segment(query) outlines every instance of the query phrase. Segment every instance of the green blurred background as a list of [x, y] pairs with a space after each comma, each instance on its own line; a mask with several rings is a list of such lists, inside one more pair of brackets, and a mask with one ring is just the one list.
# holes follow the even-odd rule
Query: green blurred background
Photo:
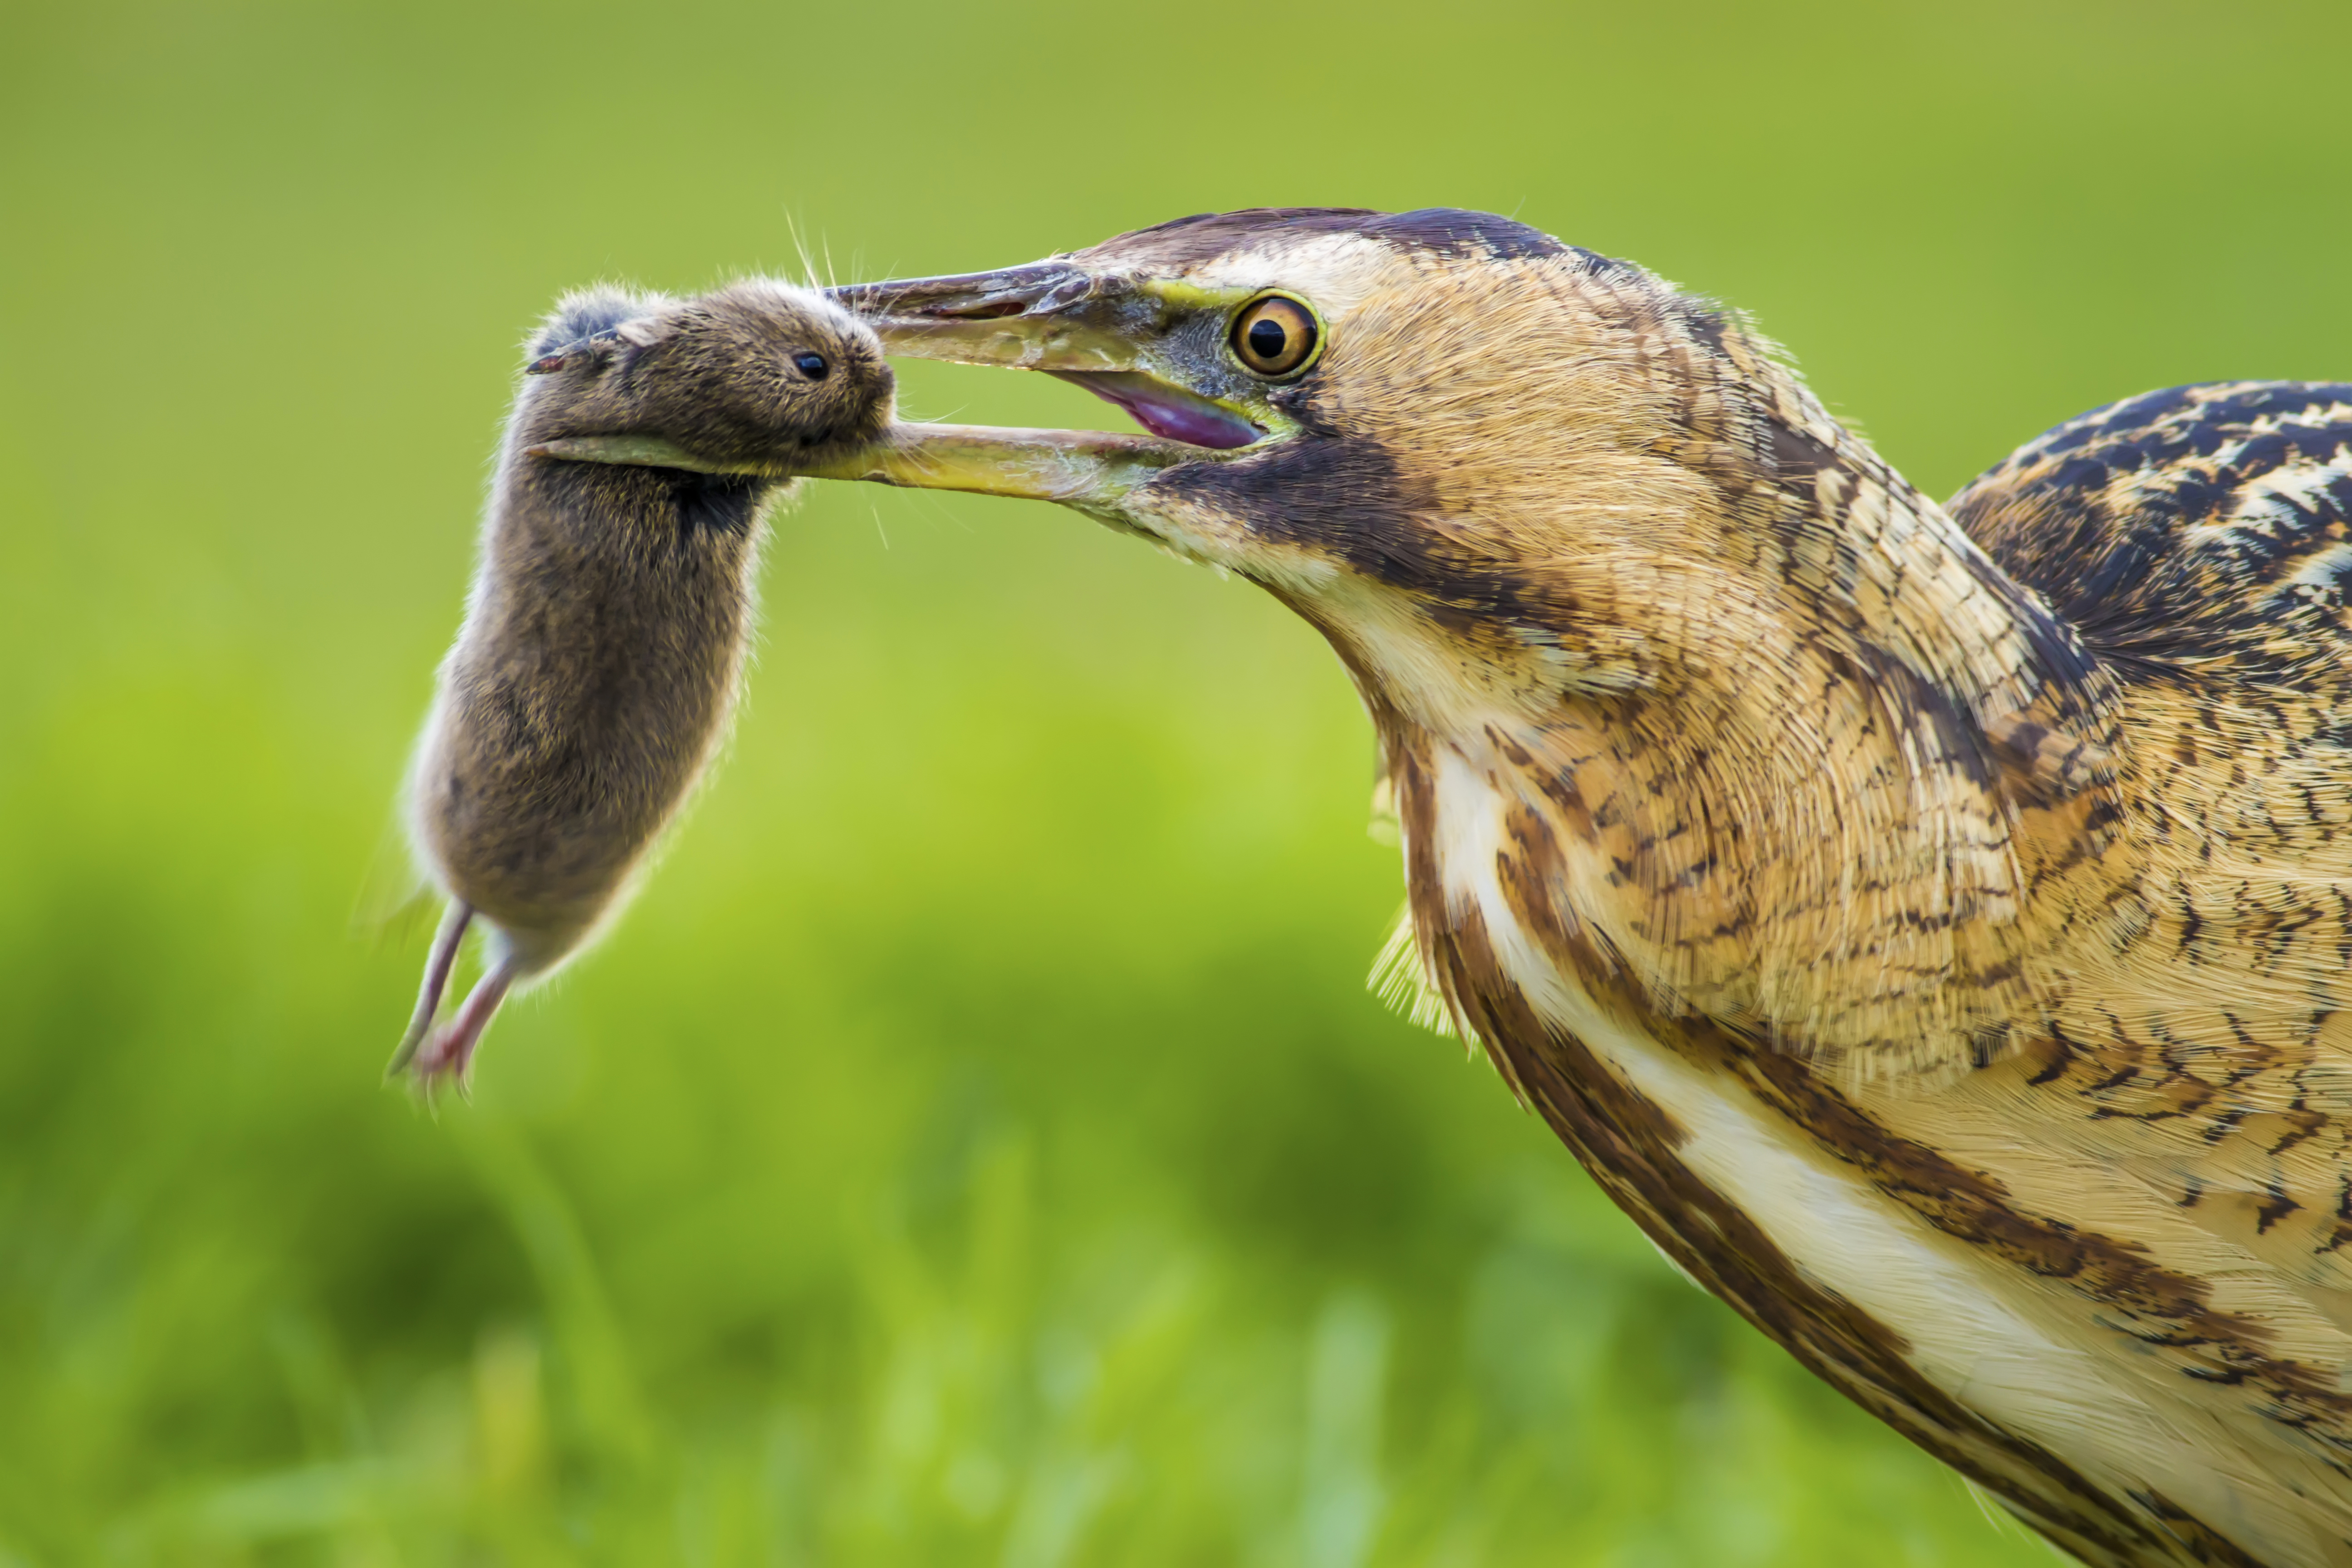
[[[2150, 386], [2213, 377], [2350, 375], [2342, 79], [2352, 7], [2281, 0], [2241, 15], [2181, 4], [1152, 6], [33, 4], [0, 26], [0, 1564], [1166, 1564], [1998, 1563], [2044, 1552], [1673, 1274], [1479, 1064], [1380, 1010], [1360, 982], [1401, 895], [1395, 857], [1365, 836], [1371, 739], [1335, 661], [1273, 603], [1036, 505], [822, 486], [778, 526], [766, 574], [766, 642], [729, 764], [619, 933], [494, 1031], [473, 1101], [428, 1115], [378, 1078], [413, 994], [425, 931], [359, 922], [407, 746], [461, 605], [484, 474], [524, 327], [560, 289], [611, 276], [682, 290], [761, 268], [861, 278], [1009, 264], [1188, 211], [1270, 203], [1486, 207], [1654, 268], [1752, 310], [1901, 467], [1938, 494], [2065, 415]], [[1117, 416], [1058, 384], [916, 363], [903, 402], [918, 416], [1057, 424]]]

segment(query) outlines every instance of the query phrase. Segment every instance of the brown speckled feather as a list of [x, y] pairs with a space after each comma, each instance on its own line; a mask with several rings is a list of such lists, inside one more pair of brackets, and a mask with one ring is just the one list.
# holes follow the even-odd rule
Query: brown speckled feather
[[[2346, 619], [2352, 551], [2352, 386], [2226, 383], [2154, 394], [2084, 416], [2033, 442], [1957, 497], [1952, 510], [2016, 578], [2040, 588], [2115, 674], [2119, 689], [2119, 795], [2134, 824], [2124, 848], [2058, 877], [2078, 905], [2095, 896], [2131, 905], [2136, 915], [2074, 965], [2102, 983], [2065, 995], [2035, 1048], [2036, 1081], [2072, 1109], [2057, 1135], [2161, 1190], [2189, 1221], [2263, 1263], [2340, 1329], [2352, 1329], [2352, 1271], [2341, 1249], [2352, 1237], [2352, 626]], [[2329, 1446], [2351, 1456], [2331, 1378]]]
[[[2326, 566], [2345, 518], [2325, 393], [2303, 443], [2265, 444], [2246, 399], [2312, 404], [2301, 389], [2183, 397], [2105, 416], [2105, 442], [2158, 448], [2084, 492], [2085, 457], [2058, 432], [1943, 510], [1841, 427], [1742, 324], [1627, 268], [1544, 260], [1421, 277], [1386, 321], [1378, 296], [1354, 316], [1351, 354], [1432, 357], [1432, 317], [1524, 309], [1514, 341], [1555, 366], [1541, 437], [1483, 465], [1473, 429], [1428, 435], [1433, 381], [1469, 424], [1483, 369], [1468, 357], [1367, 390], [1337, 365], [1321, 413], [1335, 431], [1373, 436], [1396, 467], [1415, 545], [1360, 568], [1476, 664], [1475, 692], [1421, 670], [1391, 611], [1283, 589], [1348, 658], [1388, 743], [1419, 933], [1439, 986], [1513, 1082], [1671, 1256], [1858, 1401], [2003, 1497], [2051, 1537], [2092, 1563], [2352, 1563], [2352, 1402], [2341, 1390], [2352, 1320], [2336, 1247], [2352, 1226], [2341, 1160], [2345, 1075], [2328, 1026], [2345, 974], [2347, 784], [2336, 747], [2338, 602]], [[2160, 564], [2149, 519], [2191, 489], [2210, 500], [2169, 513]], [[1765, 1139], [1788, 1166], [1777, 1193], [1746, 1139]], [[2198, 475], [2199, 449], [2236, 451], [2228, 472]], [[1496, 290], [1505, 268], [1542, 286]]]
[[[1670, 1258], [1861, 1405], [1990, 1489], [2053, 1542], [2101, 1568], [2201, 1563], [2352, 1568], [2352, 688], [2345, 587], [2352, 578], [2352, 388], [2241, 384], [2150, 395], [2062, 426], [1940, 508], [1828, 415], [1779, 353], [1736, 317], [1635, 268], [1484, 214], [1281, 210], [1188, 218], [997, 279], [928, 285], [1001, 331], [1037, 299], [1036, 344], [1114, 321], [1133, 363], [1255, 417], [1265, 440], [1168, 466], [1070, 504], [1263, 585], [1327, 635], [1380, 732], [1410, 900], [1386, 973], [1411, 975]], [[1252, 390], [1225, 352], [1227, 322], [1266, 289], [1312, 307], [1328, 336], [1300, 373]]]
[[[2169, 1416], [2227, 1430], [2165, 1436], [2207, 1452], [2255, 1517], [2216, 1524], [2156, 1486], [2098, 1486], [2048, 1449], [1906, 1379], [1901, 1330], [1836, 1301], [1803, 1310], [1805, 1271], [1700, 1204], [1643, 1193], [1636, 1115], [1605, 1120], [1559, 1032], [1493, 1005], [1517, 990], [1445, 900], [1423, 899], [1447, 984], [1511, 1077], [1674, 1257], [1867, 1407], [2014, 1502], [2050, 1535], [2092, 1562], [2340, 1562], [2351, 1557], [2352, 1401], [2342, 1388], [2352, 1316], [2352, 1170], [2346, 1162], [2352, 1035], [2336, 1017], [2352, 980], [2352, 785], [2342, 647], [2349, 394], [2312, 387], [2214, 387], [2139, 400], [2056, 431], [1969, 489], [1953, 509], [1991, 561], [1933, 532], [1934, 510], [1780, 385], [1759, 440], [1792, 505], [1759, 506], [1754, 568], [1830, 601], [1800, 637], [1834, 677], [1780, 688], [1846, 784], [1816, 799], [1832, 829], [1870, 824], [1847, 880], [1783, 848], [1712, 899], [1724, 862], [1799, 800], [1765, 798], [1727, 832], [1689, 736], [1692, 704], [1606, 697], [1528, 735], [1490, 730], [1491, 756], [1538, 787], [1506, 824], [1502, 879], [1516, 921], [1616, 1020], [1747, 1086], [1882, 1194], [2017, 1277], [2031, 1316], [2084, 1320], [2136, 1346], [2109, 1373], [2153, 1384]], [[1650, 953], [1577, 931], [1578, 852], [1606, 856], [1602, 884], [1639, 890], [1624, 927]], [[1948, 611], [1981, 598], [2001, 614], [1973, 643], [1926, 632], [1904, 641], [1899, 602], [1925, 576]], [[1927, 535], [1890, 561], [1872, 546], [1913, 526]], [[1885, 816], [1869, 810], [1878, 791], [1907, 792]], [[1768, 387], [1779, 378], [1752, 358], [1739, 371]], [[1444, 843], [1434, 822], [1407, 842]], [[1433, 864], [1414, 886], [1444, 889]]]

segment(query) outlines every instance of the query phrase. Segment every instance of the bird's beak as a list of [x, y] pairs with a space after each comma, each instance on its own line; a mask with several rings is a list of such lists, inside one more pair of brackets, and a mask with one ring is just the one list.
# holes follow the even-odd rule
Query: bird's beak
[[830, 298], [866, 321], [890, 354], [1045, 372], [1119, 405], [1150, 434], [1140, 437], [1082, 432], [901, 425], [860, 472], [825, 475], [1057, 500], [1109, 518], [1130, 491], [1163, 468], [1252, 446], [1269, 436], [1266, 423], [1195, 386], [1170, 337], [1180, 322], [1223, 302], [1181, 285], [1051, 260], [996, 271], [846, 286], [828, 290]]
[[892, 354], [1053, 372], [1113, 373], [1137, 370], [1139, 342], [1164, 326], [1164, 308], [1127, 279], [1098, 275], [1069, 263], [1048, 261], [990, 272], [844, 286], [826, 290], [830, 299], [867, 321]]
[[[1286, 432], [1268, 413], [1197, 387], [1170, 337], [1179, 322], [1225, 305], [1201, 289], [1052, 260], [990, 272], [843, 286], [825, 292], [875, 330], [888, 354], [1038, 371], [1080, 384], [1127, 409], [1149, 434], [899, 423], [874, 444], [793, 470], [809, 476], [1052, 500], [1118, 523], [1126, 497], [1171, 466], [1221, 458]], [[667, 467], [707, 468], [664, 440], [612, 436], [549, 443], [537, 450], [548, 457]]]

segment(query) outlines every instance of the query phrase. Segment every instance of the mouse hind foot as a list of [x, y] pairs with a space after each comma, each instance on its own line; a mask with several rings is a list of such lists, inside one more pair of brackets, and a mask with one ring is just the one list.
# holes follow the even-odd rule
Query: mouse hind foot
[[485, 973], [452, 1016], [437, 1028], [431, 1029], [411, 1054], [405, 1068], [429, 1096], [444, 1082], [454, 1082], [462, 1095], [466, 1090], [472, 1059], [483, 1035], [520, 972], [509, 962], [503, 962]]
[[446, 1023], [436, 1024], [475, 910], [461, 900], [452, 900], [430, 950], [415, 1009], [387, 1070], [387, 1077], [410, 1076], [430, 1094], [440, 1083], [455, 1080], [462, 1092], [473, 1056], [483, 1033], [520, 973], [511, 957], [494, 963]]
[[394, 1077], [408, 1068], [431, 1032], [475, 910], [462, 900], [453, 900], [449, 904], [430, 949], [415, 1009], [386, 1069], [386, 1077]]

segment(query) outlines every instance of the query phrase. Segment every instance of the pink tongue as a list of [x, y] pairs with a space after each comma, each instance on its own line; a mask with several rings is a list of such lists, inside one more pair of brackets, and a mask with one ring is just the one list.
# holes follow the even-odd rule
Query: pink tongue
[[1155, 436], [1222, 450], [1247, 445], [1257, 438], [1255, 432], [1222, 413], [1155, 404], [1137, 399], [1114, 397], [1138, 422]]
[[1145, 429], [1161, 437], [1216, 449], [1230, 449], [1252, 444], [1262, 434], [1244, 420], [1205, 403], [1167, 392], [1126, 373], [1054, 373], [1120, 406]]

